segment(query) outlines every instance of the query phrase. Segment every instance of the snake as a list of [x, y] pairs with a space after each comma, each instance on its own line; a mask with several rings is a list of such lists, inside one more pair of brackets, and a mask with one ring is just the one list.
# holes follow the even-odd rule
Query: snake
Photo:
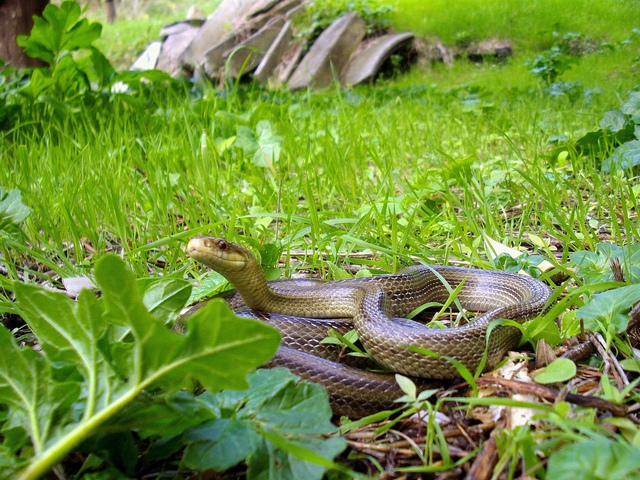
[[[328, 391], [335, 413], [352, 417], [360, 417], [375, 411], [396, 406], [393, 401], [404, 394], [392, 373], [381, 373], [334, 361], [340, 356], [335, 345], [326, 345], [320, 341], [331, 328], [343, 334], [354, 328], [364, 349], [375, 363], [389, 371], [413, 378], [420, 389], [433, 387], [437, 381], [461, 378], [461, 366], [473, 374], [493, 369], [520, 340], [522, 330], [503, 320], [512, 320], [520, 324], [544, 312], [551, 295], [551, 289], [540, 280], [521, 274], [464, 267], [420, 264], [407, 267], [394, 274], [384, 274], [333, 281], [303, 280], [279, 280], [268, 282], [258, 260], [246, 248], [221, 238], [197, 237], [189, 240], [186, 252], [191, 258], [223, 275], [237, 291], [227, 302], [239, 316], [257, 319], [278, 327], [282, 336], [281, 348], [266, 367], [285, 366], [304, 379], [323, 385]], [[464, 310], [479, 313], [469, 323], [451, 328], [434, 328], [405, 317], [426, 303], [448, 303], [453, 291], [458, 305]]]

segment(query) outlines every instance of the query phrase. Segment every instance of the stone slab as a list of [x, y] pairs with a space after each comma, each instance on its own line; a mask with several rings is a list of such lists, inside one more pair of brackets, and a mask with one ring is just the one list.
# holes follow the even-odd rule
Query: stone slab
[[261, 84], [265, 84], [276, 67], [282, 60], [285, 53], [291, 46], [293, 39], [293, 34], [290, 21], [287, 21], [281, 29], [278, 35], [273, 42], [258, 65], [254, 74], [254, 78]]
[[178, 34], [188, 30], [195, 28], [199, 29], [205, 21], [198, 19], [194, 19], [192, 20], [187, 20], [175, 22], [171, 24], [166, 25], [162, 27], [159, 33], [159, 37], [164, 39], [169, 36]]
[[354, 85], [372, 80], [386, 60], [399, 48], [406, 45], [412, 41], [414, 37], [413, 33], [409, 32], [405, 33], [384, 35], [375, 39], [360, 51], [354, 53], [340, 77], [341, 83], [348, 85]]
[[284, 26], [285, 22], [284, 17], [275, 17], [268, 22], [257, 32], [225, 53], [224, 55], [228, 60], [228, 70], [227, 74], [232, 77], [236, 77], [241, 73], [247, 73], [251, 72], [257, 67]]
[[293, 89], [299, 89], [311, 86], [321, 88], [329, 86], [339, 75], [348, 62], [351, 55], [356, 49], [366, 33], [366, 26], [364, 20], [353, 11], [340, 17], [321, 34], [304, 57], [288, 81], [288, 88]]
[[254, 5], [247, 14], [248, 17], [251, 17], [266, 13], [276, 4], [281, 0], [259, 0], [254, 2]]
[[212, 15], [210, 15], [200, 29], [197, 35], [179, 58], [181, 63], [197, 67], [204, 64], [205, 60], [205, 54], [234, 32], [237, 25], [241, 23], [254, 6], [256, 0], [222, 0]]
[[278, 86], [287, 81], [290, 77], [301, 59], [306, 46], [306, 43], [293, 43], [289, 49], [285, 52], [281, 61], [276, 68], [269, 83]]
[[160, 55], [161, 50], [162, 46], [162, 42], [158, 41], [154, 41], [148, 45], [148, 46], [144, 51], [134, 62], [131, 66], [129, 70], [142, 70], [140, 71], [155, 69]]
[[238, 27], [240, 30], [253, 32], [262, 28], [268, 21], [277, 16], [285, 16], [290, 11], [301, 5], [303, 0], [279, 0], [278, 2], [274, 2], [271, 6], [268, 11], [257, 12], [257, 14], [252, 16], [248, 14], [245, 21]]
[[481, 42], [470, 46], [467, 50], [468, 59], [474, 62], [481, 62], [486, 58], [492, 57], [498, 59], [504, 58], [513, 55], [512, 45], [510, 41], [494, 39], [481, 41]]
[[238, 41], [238, 36], [232, 35], [225, 38], [205, 53], [204, 60], [204, 69], [206, 74], [210, 77], [214, 77], [218, 75], [219, 71], [225, 65], [225, 55]]
[[176, 77], [180, 76], [182, 72], [180, 57], [185, 50], [198, 33], [199, 27], [188, 24], [188, 28], [182, 28], [179, 32], [169, 36], [164, 40], [156, 68], [168, 72], [171, 76]]

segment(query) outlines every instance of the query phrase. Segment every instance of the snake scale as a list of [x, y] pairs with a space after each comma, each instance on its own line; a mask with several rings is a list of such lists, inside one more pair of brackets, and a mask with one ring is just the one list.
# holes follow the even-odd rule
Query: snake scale
[[[338, 347], [319, 343], [330, 327], [344, 333], [354, 327], [365, 349], [373, 359], [388, 370], [416, 378], [420, 389], [434, 386], [424, 379], [452, 379], [460, 376], [454, 365], [445, 356], [457, 360], [473, 373], [478, 369], [486, 352], [485, 370], [493, 368], [520, 340], [520, 331], [512, 326], [493, 324], [487, 339], [490, 323], [500, 319], [510, 319], [521, 323], [542, 313], [551, 293], [549, 287], [538, 280], [523, 275], [461, 267], [414, 265], [397, 273], [329, 282], [286, 280], [267, 282], [259, 264], [248, 250], [226, 240], [210, 237], [199, 237], [190, 240], [187, 247], [188, 256], [223, 275], [238, 292], [228, 302], [239, 315], [258, 319], [276, 326], [282, 333], [282, 346], [268, 366], [286, 366], [304, 379], [324, 385], [330, 395], [334, 412], [357, 418], [377, 410], [393, 407], [393, 400], [403, 394], [391, 373], [376, 373], [333, 361], [338, 355]], [[403, 318], [418, 307], [428, 302], [444, 303], [460, 282], [464, 282], [456, 297], [463, 309], [481, 313], [470, 323], [454, 328], [431, 328], [417, 322]], [[432, 351], [433, 357], [407, 349], [409, 345]]]

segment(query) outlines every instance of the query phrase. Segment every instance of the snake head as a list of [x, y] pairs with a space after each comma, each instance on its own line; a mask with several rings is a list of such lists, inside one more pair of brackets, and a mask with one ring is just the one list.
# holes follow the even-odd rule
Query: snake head
[[199, 262], [226, 276], [242, 270], [249, 264], [256, 261], [248, 251], [236, 244], [220, 238], [210, 237], [197, 237], [190, 240], [187, 246], [187, 252], [190, 257]]

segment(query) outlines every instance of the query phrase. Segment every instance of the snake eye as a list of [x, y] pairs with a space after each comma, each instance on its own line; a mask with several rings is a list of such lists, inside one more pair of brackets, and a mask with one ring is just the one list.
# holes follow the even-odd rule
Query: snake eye
[[218, 246], [221, 251], [226, 251], [228, 248], [228, 244], [226, 241], [222, 240], [221, 239], [218, 243]]

